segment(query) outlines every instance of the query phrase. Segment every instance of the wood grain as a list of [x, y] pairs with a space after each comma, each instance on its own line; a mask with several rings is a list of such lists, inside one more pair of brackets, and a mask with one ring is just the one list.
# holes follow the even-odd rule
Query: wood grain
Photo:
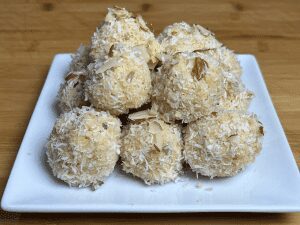
[[[65, 1], [1, 0], [0, 5], [0, 107], [0, 193], [2, 193], [30, 117], [54, 55], [63, 52], [73, 52], [80, 44], [89, 42], [89, 38], [106, 13], [106, 8], [113, 5], [119, 5], [142, 14], [147, 21], [153, 25], [157, 34], [166, 26], [176, 21], [186, 21], [190, 23], [198, 23], [214, 31], [217, 37], [228, 46], [239, 53], [248, 53], [255, 54], [259, 62], [272, 98], [294, 153], [298, 165], [300, 165], [300, 67], [299, 63], [300, 55], [300, 4], [298, 0], [283, 1], [277, 0], [271, 1], [265, 0], [239, 1], [235, 0], [215, 1], [204, 0], [200, 1], [158, 0], [150, 1], [107, 1], [88, 0], [90, 1], [70, 0]], [[204, 214], [154, 214], [93, 214], [89, 215], [79, 214], [13, 214], [0, 211], [0, 223], [9, 224], [118, 224], [124, 223], [129, 224], [300, 224], [300, 214], [222, 214], [218, 213]]]

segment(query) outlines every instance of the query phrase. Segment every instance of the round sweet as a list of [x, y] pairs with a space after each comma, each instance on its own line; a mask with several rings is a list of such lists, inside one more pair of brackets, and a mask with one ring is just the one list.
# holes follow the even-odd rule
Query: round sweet
[[86, 82], [85, 89], [88, 98], [94, 107], [100, 110], [106, 110], [114, 115], [118, 115], [128, 113], [129, 109], [137, 108], [150, 101], [151, 90], [152, 88], [150, 71], [145, 61], [141, 56], [141, 52], [137, 49], [128, 49], [123, 46], [114, 50], [112, 56], [104, 62], [100, 61], [88, 67], [92, 66], [90, 79]]
[[73, 108], [85, 106], [89, 105], [89, 102], [85, 100], [84, 91], [83, 87], [87, 76], [84, 72], [71, 72], [66, 76], [65, 81], [65, 83], [61, 85], [58, 95], [58, 105], [61, 112], [66, 112], [72, 110]]
[[103, 23], [96, 31], [93, 36], [91, 40], [91, 51], [90, 56], [95, 60], [100, 59], [105, 60], [109, 54], [112, 46], [116, 44], [121, 43], [129, 47], [133, 47], [138, 46], [142, 47], [146, 50], [143, 55], [146, 61], [150, 63], [156, 63], [158, 58], [160, 58], [160, 54], [161, 50], [159, 44], [141, 16], [129, 12], [123, 8], [116, 7], [108, 9], [108, 13]]
[[83, 87], [88, 74], [87, 67], [90, 62], [89, 52], [91, 51], [89, 46], [80, 45], [76, 53], [72, 55], [72, 60], [70, 64], [69, 72], [65, 78], [65, 82], [62, 84], [58, 93], [58, 105], [61, 112], [66, 112], [71, 110], [77, 107], [81, 107], [85, 105], [89, 105], [89, 103], [85, 100]]
[[[121, 150], [122, 167], [124, 171], [142, 179], [148, 185], [157, 183], [158, 184], [163, 184], [175, 180], [181, 171], [182, 167], [181, 160], [182, 162], [182, 149], [183, 147], [180, 129], [177, 125], [171, 125], [167, 124], [161, 120], [154, 118], [152, 119], [140, 120], [130, 124], [124, 130], [122, 139]], [[139, 115], [138, 119], [142, 119]], [[130, 119], [134, 118], [132, 115]]]
[[195, 25], [195, 24], [191, 26], [184, 22], [179, 23], [175, 23], [166, 27], [161, 34], [156, 38], [161, 45], [162, 51], [168, 55], [172, 55], [179, 52], [192, 52], [196, 50], [203, 50], [214, 49], [222, 46], [222, 44], [215, 38], [214, 34], [203, 27], [199, 25]]
[[98, 112], [91, 108], [87, 107], [80, 108], [76, 108], [69, 112], [62, 114], [57, 120], [47, 144], [47, 155], [49, 164], [55, 177], [60, 179], [72, 186], [85, 187], [90, 186], [95, 189], [104, 182], [105, 178], [111, 174], [118, 159], [120, 149], [121, 123], [118, 119], [105, 112]]
[[192, 52], [196, 51], [205, 53], [209, 55], [219, 62], [223, 70], [231, 73], [238, 77], [240, 77], [242, 73], [241, 67], [238, 60], [236, 56], [232, 51], [225, 47], [215, 38], [214, 34], [206, 29], [199, 25], [193, 25], [191, 26], [184, 22], [179, 23], [175, 23], [171, 25], [166, 27], [163, 32], [159, 35], [157, 39], [161, 46], [162, 50], [167, 56], [175, 54], [179, 52]]
[[218, 106], [221, 96], [223, 96], [225, 91], [224, 86], [224, 78], [223, 73], [218, 61], [217, 61], [208, 55], [203, 53], [186, 53], [177, 53], [165, 61], [154, 77], [153, 98], [153, 107], [156, 107], [158, 111], [166, 122], [173, 122], [177, 120], [182, 120], [185, 124], [218, 110]]
[[216, 113], [209, 116], [201, 118], [194, 123], [190, 123], [186, 128], [184, 136], [184, 141], [185, 145], [184, 150], [184, 155], [185, 159], [195, 173], [211, 177], [220, 177], [233, 176], [243, 169], [249, 164], [253, 162], [258, 153], [260, 152], [262, 147], [261, 140], [264, 133], [262, 124], [258, 121], [256, 116], [236, 111], [230, 111], [232, 112]]
[[73, 72], [77, 72], [86, 73], [86, 70], [88, 65], [91, 61], [90, 57], [89, 56], [90, 50], [90, 46], [79, 45], [81, 46], [78, 48], [76, 53], [72, 55], [72, 60], [70, 66], [70, 71]]
[[[216, 102], [213, 104], [219, 107], [212, 107], [213, 111], [236, 110], [241, 110], [246, 111], [253, 97], [252, 92], [246, 90], [240, 79], [242, 72], [240, 64], [236, 56], [232, 51], [225, 47], [219, 42], [216, 39], [212, 33], [199, 25], [190, 25], [184, 22], [180, 23], [176, 23], [165, 28], [163, 32], [159, 35], [158, 39], [163, 49], [165, 55], [161, 58], [163, 62], [168, 61], [171, 56], [180, 52], [200, 53], [218, 62], [215, 67], [219, 67], [218, 71], [224, 76], [222, 85], [224, 89], [221, 97], [214, 98]], [[165, 109], [159, 111], [169, 111], [168, 106], [164, 103]], [[219, 98], [219, 103], [216, 99]], [[199, 116], [195, 117], [199, 119]], [[210, 114], [206, 112], [205, 114]]]

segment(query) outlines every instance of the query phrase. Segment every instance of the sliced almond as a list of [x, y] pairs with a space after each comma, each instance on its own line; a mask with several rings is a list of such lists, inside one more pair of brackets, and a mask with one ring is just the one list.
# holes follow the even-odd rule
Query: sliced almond
[[146, 32], [149, 32], [149, 28], [148, 28], [140, 15], [139, 14], [136, 18], [138, 23], [139, 23], [140, 27], [140, 29]]
[[109, 48], [108, 56], [111, 57], [113, 56], [114, 45], [111, 45], [110, 50]]
[[156, 121], [152, 121], [149, 125], [149, 132], [155, 134], [161, 131], [162, 131], [162, 127], [160, 123]]
[[126, 79], [129, 84], [131, 82], [133, 78], [135, 73], [132, 71], [127, 75]]
[[204, 52], [214, 50], [216, 50], [216, 48], [209, 48], [205, 49], [197, 49], [192, 52], [198, 53], [196, 52]]
[[204, 77], [208, 67], [208, 63], [203, 59], [199, 57], [196, 57], [194, 63], [194, 65], [192, 71], [192, 75], [194, 78], [195, 76], [198, 81], [202, 79], [204, 78], [202, 77]]
[[73, 80], [77, 78], [78, 76], [73, 73], [69, 73], [65, 78], [65, 81]]
[[201, 34], [205, 36], [210, 36], [208, 35], [212, 34], [210, 31], [199, 25], [196, 25], [196, 27]]
[[216, 116], [217, 116], [217, 112], [212, 112], [211, 115]]
[[154, 143], [154, 148], [158, 151], [160, 152], [162, 150], [155, 144]]
[[238, 135], [236, 134], [231, 134], [231, 135], [227, 137], [229, 138], [234, 137]]
[[119, 62], [117, 58], [113, 58], [109, 59], [96, 70], [96, 73], [102, 73], [109, 69], [110, 69], [119, 65]]
[[136, 120], [140, 120], [152, 118], [156, 118], [156, 114], [154, 113], [150, 110], [145, 110], [143, 111], [142, 111], [130, 114], [128, 117], [129, 119], [133, 121]]
[[122, 10], [123, 8], [116, 5], [114, 5], [113, 8], [115, 9]]
[[161, 134], [155, 134], [154, 137], [154, 142], [156, 146], [160, 149], [164, 148], [163, 147], [163, 140]]
[[259, 129], [260, 134], [263, 135], [264, 135], [264, 130], [263, 126], [260, 126]]

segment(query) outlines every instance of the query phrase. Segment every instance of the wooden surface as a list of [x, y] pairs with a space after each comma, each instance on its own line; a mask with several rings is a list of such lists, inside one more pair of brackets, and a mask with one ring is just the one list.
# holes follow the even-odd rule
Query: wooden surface
[[[151, 1], [101, 1], [93, 0], [84, 2], [79, 0], [62, 1], [39, 1], [23, 0], [17, 1], [1, 0], [0, 5], [0, 135], [0, 196], [3, 191], [28, 122], [41, 89], [53, 57], [56, 53], [73, 52], [81, 42], [86, 43], [106, 12], [106, 8], [113, 5], [125, 6], [129, 9], [142, 14], [147, 21], [152, 24], [158, 34], [165, 26], [176, 21], [186, 21], [190, 23], [198, 23], [214, 31], [217, 37], [228, 46], [239, 53], [248, 53], [255, 54], [260, 64], [270, 93], [298, 164], [300, 164], [300, 68], [300, 1], [268, 1], [264, 0], [238, 1], [234, 0], [222, 1], [185, 1], [175, 0], [162, 2], [161, 0]], [[95, 214], [91, 215], [77, 214], [16, 214], [0, 211], [0, 224], [122, 224], [222, 224], [300, 224], [300, 214], [240, 214], [236, 213], [186, 214], [157, 214], [153, 215], [137, 214]]]

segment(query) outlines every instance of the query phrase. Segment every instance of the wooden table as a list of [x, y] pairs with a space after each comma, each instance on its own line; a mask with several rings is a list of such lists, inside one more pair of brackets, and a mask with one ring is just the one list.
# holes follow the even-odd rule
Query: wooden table
[[[13, 1], [5, 0], [0, 2], [0, 128], [0, 195], [3, 191], [28, 122], [41, 89], [53, 57], [56, 53], [73, 52], [81, 42], [87, 43], [90, 36], [106, 13], [106, 8], [113, 5], [119, 5], [142, 14], [147, 21], [152, 24], [158, 34], [165, 26], [176, 21], [186, 21], [190, 23], [199, 23], [211, 29], [222, 42], [239, 53], [248, 53], [255, 54], [261, 66], [267, 85], [297, 161], [300, 165], [300, 67], [299, 63], [300, 55], [300, 4], [299, 0], [291, 1], [261, 1], [257, 0], [247, 1], [228, 0], [224, 1], [183, 1], [175, 0], [162, 2], [161, 0], [150, 1], [140, 1], [134, 0], [126, 2], [119, 1], [103, 2], [93, 0], [83, 3], [79, 0], [59, 1], [41, 1], [25, 0]], [[124, 222], [128, 224], [275, 224], [300, 224], [300, 214], [242, 214], [238, 213], [182, 214], [83, 214], [17, 214], [0, 211], [0, 224], [73, 224], [77, 223], [90, 224], [120, 224]]]

